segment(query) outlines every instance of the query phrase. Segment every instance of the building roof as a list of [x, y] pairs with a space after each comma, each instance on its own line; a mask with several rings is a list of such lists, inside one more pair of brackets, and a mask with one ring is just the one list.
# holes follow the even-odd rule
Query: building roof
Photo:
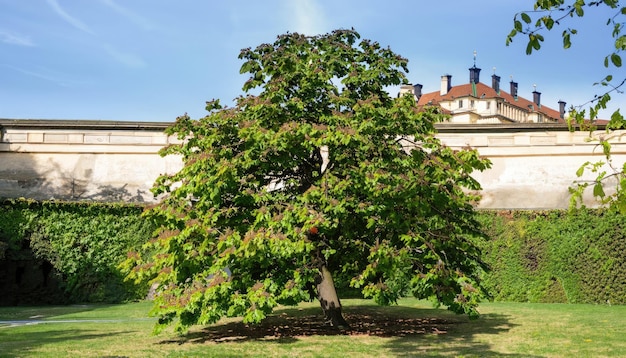
[[515, 97], [509, 93], [501, 90], [498, 94], [495, 89], [479, 81], [476, 85], [469, 83], [451, 87], [447, 94], [441, 95], [439, 91], [422, 94], [417, 102], [418, 106], [432, 105], [436, 105], [440, 102], [445, 101], [451, 101], [457, 98], [464, 97], [487, 98], [500, 98], [511, 105], [518, 107], [523, 110], [530, 111], [535, 111], [554, 119], [562, 123], [566, 122], [560, 116], [560, 112], [544, 105], [537, 106], [534, 102], [519, 96]]

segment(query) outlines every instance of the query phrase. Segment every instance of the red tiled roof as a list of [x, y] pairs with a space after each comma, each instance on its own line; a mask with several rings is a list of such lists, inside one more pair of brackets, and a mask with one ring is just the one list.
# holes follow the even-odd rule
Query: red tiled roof
[[[560, 122], [565, 122], [560, 117], [560, 112], [546, 106], [542, 105], [538, 108], [535, 103], [519, 96], [515, 99], [511, 94], [501, 90], [499, 94], [491, 87], [481, 82], [476, 84], [475, 98], [500, 98], [512, 105], [528, 111], [531, 106], [539, 113], [557, 120]], [[460, 97], [473, 96], [473, 91], [472, 84], [467, 84], [454, 86], [449, 90], [447, 94], [442, 96], [439, 91], [423, 94], [419, 99], [417, 105], [424, 106], [429, 104], [436, 105], [442, 101], [450, 101]]]

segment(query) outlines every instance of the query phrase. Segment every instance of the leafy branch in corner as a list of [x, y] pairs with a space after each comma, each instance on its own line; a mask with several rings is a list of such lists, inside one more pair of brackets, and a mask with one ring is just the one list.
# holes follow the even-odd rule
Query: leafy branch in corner
[[[576, 173], [579, 178], [586, 172], [594, 174], [596, 179], [576, 181], [571, 189], [571, 202], [573, 207], [582, 202], [582, 194], [588, 187], [593, 186], [593, 196], [602, 204], [616, 205], [626, 213], [626, 197], [623, 191], [626, 187], [626, 168], [614, 165], [610, 141], [617, 137], [612, 131], [626, 128], [626, 122], [619, 109], [615, 110], [606, 124], [606, 133], [598, 134], [597, 129], [598, 117], [601, 110], [605, 110], [614, 93], [623, 94], [622, 88], [626, 82], [626, 77], [619, 81], [614, 81], [614, 75], [610, 74], [592, 85], [606, 88], [587, 102], [570, 108], [568, 122], [570, 130], [578, 130], [589, 131], [589, 141], [597, 141], [602, 148], [606, 160], [595, 163], [585, 162]], [[622, 54], [626, 47], [626, 35], [624, 28], [626, 21], [626, 7], [617, 0], [603, 0], [586, 2], [582, 0], [536, 0], [533, 10], [516, 13], [513, 18], [513, 28], [506, 38], [506, 46], [510, 45], [515, 37], [524, 34], [527, 38], [526, 54], [531, 54], [540, 49], [545, 40], [543, 34], [558, 27], [565, 28], [561, 33], [563, 49], [569, 49], [572, 44], [572, 37], [578, 33], [577, 29], [565, 25], [577, 18], [581, 19], [591, 11], [609, 10], [611, 14], [604, 25], [612, 27], [611, 36], [614, 40], [614, 48], [604, 58], [603, 67], [618, 69], [622, 67]], [[614, 194], [606, 195], [605, 187], [610, 185], [615, 187], [610, 189]], [[585, 110], [588, 105], [589, 113]]]

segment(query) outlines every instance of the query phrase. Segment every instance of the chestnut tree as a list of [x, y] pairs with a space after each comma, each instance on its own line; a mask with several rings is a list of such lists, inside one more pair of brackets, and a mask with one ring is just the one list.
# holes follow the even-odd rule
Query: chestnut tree
[[159, 176], [153, 190], [163, 201], [146, 211], [146, 218], [159, 224], [158, 234], [139, 252], [130, 253], [126, 264], [134, 279], [158, 283], [153, 313], [159, 317], [157, 330], [173, 323], [182, 332], [191, 325], [213, 323], [223, 317], [241, 316], [245, 322], [259, 322], [279, 304], [291, 305], [318, 298], [328, 325], [348, 327], [336, 289], [350, 286], [380, 304], [392, 304], [405, 295], [432, 299], [453, 311], [477, 316], [476, 307], [483, 293], [478, 277], [484, 267], [476, 241], [484, 238], [473, 207], [480, 185], [471, 177], [472, 171], [488, 169], [490, 162], [471, 149], [456, 151], [438, 141], [434, 124], [446, 118], [434, 108], [417, 108], [413, 95], [389, 96], [388, 87], [406, 83], [407, 60], [375, 42], [361, 39], [355, 30], [339, 30], [314, 37], [291, 32], [277, 37], [276, 42], [242, 50], [239, 58], [244, 61], [240, 72], [249, 76], [234, 107], [224, 107], [217, 101], [207, 102], [208, 116], [195, 120], [183, 114], [166, 132], [180, 139], [180, 143], [163, 148], [161, 155], [180, 155], [185, 166], [177, 173]]

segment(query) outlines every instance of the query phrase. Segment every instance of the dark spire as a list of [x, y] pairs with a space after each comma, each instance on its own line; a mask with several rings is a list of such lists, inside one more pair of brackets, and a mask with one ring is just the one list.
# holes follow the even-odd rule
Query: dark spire
[[470, 73], [470, 83], [474, 83], [475, 84], [479, 83], [479, 77], [481, 69], [476, 67], [476, 51], [474, 51], [474, 62], [473, 67], [469, 69]]
[[494, 74], [492, 76], [492, 87], [499, 96], [500, 93], [500, 77], [495, 74], [496, 67], [493, 67]]
[[540, 109], [541, 107], [540, 99], [541, 93], [536, 90], [536, 85], [533, 85], [534, 89], [533, 94], [533, 101]]
[[518, 83], [513, 81], [513, 76], [511, 76], [510, 87], [510, 92], [511, 96], [513, 96], [516, 101], [517, 99]]

